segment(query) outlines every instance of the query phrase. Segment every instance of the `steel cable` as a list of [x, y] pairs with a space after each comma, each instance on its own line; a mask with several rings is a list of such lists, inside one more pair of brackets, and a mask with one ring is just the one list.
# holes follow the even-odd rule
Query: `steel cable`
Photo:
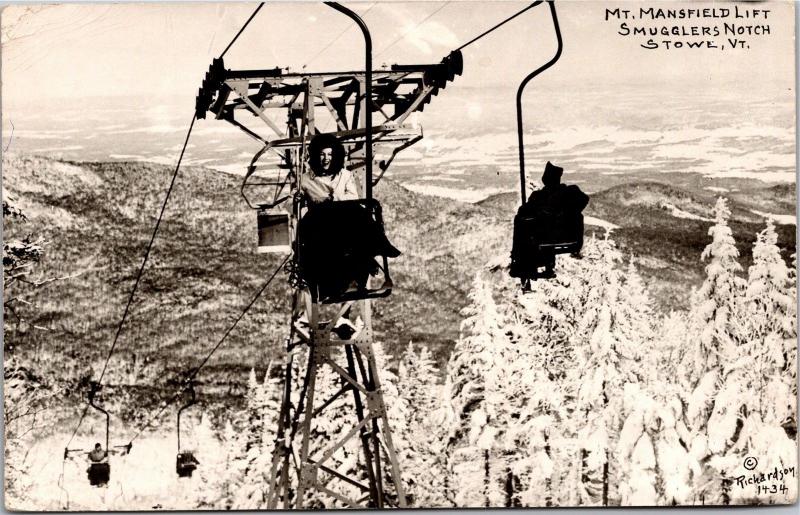
[[410, 29], [406, 31], [388, 45], [374, 55], [374, 58], [376, 58], [385, 52], [407, 36], [409, 34], [415, 30], [451, 3], [449, 0], [428, 15], [422, 20], [416, 24]]
[[163, 412], [179, 398], [197, 376], [201, 370], [212, 356], [220, 347], [249, 310], [260, 297], [280, 271], [288, 261], [291, 255], [288, 255], [276, 268], [270, 277], [262, 286], [251, 300], [225, 332], [221, 338], [214, 346], [197, 367], [184, 379], [182, 387], [167, 401], [162, 406], [156, 414], [148, 419], [144, 425], [140, 427], [136, 434], [130, 439], [129, 445], [135, 440], [158, 418], [163, 414]]
[[220, 59], [223, 58], [228, 51], [237, 40], [249, 24], [254, 18], [263, 6], [264, 6], [265, 2], [261, 2], [254, 11], [241, 28], [238, 32], [226, 47], [219, 57]]
[[[336, 37], [327, 44], [301, 67], [304, 68], [310, 64], [329, 48], [344, 35], [348, 31], [353, 28], [352, 24], [348, 24]], [[367, 8], [361, 15], [362, 17], [366, 15], [371, 9], [377, 5], [377, 2], [375, 2]]]
[[[195, 113], [192, 118], [174, 171], [154, 229], [144, 255], [143, 261], [137, 273], [135, 282], [127, 301], [126, 306], [116, 332], [97, 383], [101, 385], [109, 363], [119, 339], [140, 281], [151, 251], [178, 175], [180, 167], [197, 117]], [[265, 2], [261, 2], [247, 20], [220, 55], [222, 59], [263, 6]], [[88, 404], [84, 409], [77, 425], [66, 446], [68, 449], [88, 413]]]
[[490, 33], [532, 8], [542, 3], [543, 0], [539, 0], [521, 10], [497, 24], [483, 33], [457, 48], [455, 51], [459, 51], [475, 42], [479, 40]]

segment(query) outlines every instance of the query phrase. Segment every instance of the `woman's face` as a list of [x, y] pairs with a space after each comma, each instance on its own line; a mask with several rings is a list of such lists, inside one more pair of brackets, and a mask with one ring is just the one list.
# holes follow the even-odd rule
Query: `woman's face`
[[319, 161], [321, 166], [325, 172], [329, 170], [332, 162], [333, 152], [333, 148], [328, 147], [321, 149], [319, 157]]

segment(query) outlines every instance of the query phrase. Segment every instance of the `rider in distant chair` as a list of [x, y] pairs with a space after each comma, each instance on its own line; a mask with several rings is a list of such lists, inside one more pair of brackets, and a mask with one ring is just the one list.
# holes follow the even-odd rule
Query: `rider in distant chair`
[[[525, 204], [520, 207], [515, 218], [510, 276], [525, 279], [554, 278], [555, 251], [551, 249], [556, 245], [569, 249], [573, 256], [578, 256], [583, 243], [583, 218], [581, 213], [589, 201], [589, 197], [576, 185], [565, 185], [560, 182], [564, 170], [548, 161], [542, 178], [543, 188], [532, 192]], [[542, 265], [545, 269], [542, 274], [537, 271]]]
[[108, 452], [102, 449], [101, 443], [96, 443], [94, 449], [88, 453], [89, 460], [93, 463], [101, 463], [107, 460], [108, 456]]
[[313, 173], [304, 174], [301, 178], [301, 186], [310, 207], [300, 223], [300, 236], [304, 244], [305, 253], [300, 253], [301, 268], [305, 269], [306, 280], [310, 278], [323, 292], [321, 297], [334, 296], [348, 291], [364, 289], [368, 275], [377, 273], [377, 265], [374, 260], [375, 256], [397, 257], [401, 253], [388, 240], [381, 225], [374, 218], [363, 202], [342, 202], [359, 200], [358, 188], [353, 174], [344, 167], [345, 150], [341, 142], [332, 134], [321, 134], [313, 137], [308, 148], [309, 165]]

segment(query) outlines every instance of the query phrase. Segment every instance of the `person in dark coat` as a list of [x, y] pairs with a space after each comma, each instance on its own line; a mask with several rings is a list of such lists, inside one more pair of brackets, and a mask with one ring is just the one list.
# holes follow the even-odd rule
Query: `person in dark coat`
[[[579, 253], [583, 242], [583, 219], [582, 212], [588, 204], [590, 198], [576, 185], [566, 185], [561, 183], [563, 168], [555, 165], [548, 161], [542, 177], [543, 188], [532, 192], [528, 199], [519, 209], [514, 221], [514, 234], [510, 275], [524, 280], [555, 277], [554, 269], [555, 255], [547, 244], [566, 245], [575, 256]], [[537, 272], [540, 267], [545, 267], [544, 273]]]
[[300, 248], [299, 261], [303, 277], [310, 286], [318, 289], [320, 297], [335, 297], [349, 290], [365, 289], [368, 276], [378, 274], [378, 267], [374, 258], [378, 256], [397, 257], [401, 253], [387, 239], [382, 225], [376, 218], [375, 212], [380, 210], [380, 205], [374, 200], [359, 200], [354, 179], [350, 171], [344, 168], [344, 147], [336, 137], [330, 134], [315, 135], [309, 145], [309, 163], [314, 175], [301, 178], [301, 186], [308, 201], [308, 210], [301, 219], [299, 227]]

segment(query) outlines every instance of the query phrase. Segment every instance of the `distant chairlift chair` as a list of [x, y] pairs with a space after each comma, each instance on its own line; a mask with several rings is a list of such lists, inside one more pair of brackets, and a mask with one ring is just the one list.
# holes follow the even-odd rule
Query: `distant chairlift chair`
[[[88, 397], [89, 405], [104, 414], [106, 420], [105, 429], [105, 451], [99, 448], [90, 450], [65, 448], [64, 453], [64, 460], [72, 453], [86, 453], [89, 457], [90, 461], [87, 471], [87, 476], [91, 486], [101, 487], [108, 484], [110, 480], [110, 465], [108, 461], [108, 457], [111, 452], [120, 452], [109, 449], [109, 440], [110, 414], [104, 409], [96, 404], [96, 394], [101, 390], [101, 385], [96, 382], [91, 382]], [[129, 454], [132, 447], [131, 443], [115, 446], [115, 448], [124, 449], [126, 454]], [[97, 457], [93, 457], [92, 453], [97, 450], [103, 453]]]
[[181, 448], [180, 437], [180, 425], [181, 415], [183, 411], [196, 403], [196, 397], [192, 382], [189, 383], [188, 390], [190, 397], [189, 402], [181, 407], [178, 411], [177, 416], [177, 440], [178, 452], [176, 458], [176, 471], [178, 476], [182, 478], [187, 477], [191, 477], [199, 462], [194, 455], [194, 451], [190, 450], [185, 450]]

